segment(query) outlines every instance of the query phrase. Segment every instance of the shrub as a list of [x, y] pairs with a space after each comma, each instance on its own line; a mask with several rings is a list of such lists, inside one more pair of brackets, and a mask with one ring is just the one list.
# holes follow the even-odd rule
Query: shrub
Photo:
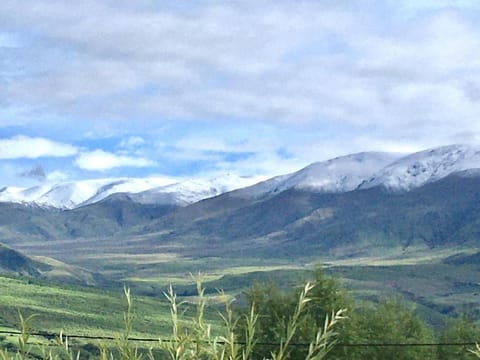
[[[243, 321], [245, 334], [244, 341], [240, 342], [237, 333], [239, 321], [234, 318], [231, 306], [231, 301], [223, 294], [225, 310], [219, 314], [223, 323], [218, 334], [212, 330], [214, 325], [205, 321], [205, 314], [208, 303], [200, 279], [197, 283], [198, 297], [195, 316], [191, 318], [185, 317], [183, 309], [186, 304], [178, 301], [176, 294], [171, 286], [166, 296], [170, 304], [171, 325], [172, 327], [170, 337], [159, 341], [158, 347], [162, 352], [161, 357], [156, 356], [152, 347], [147, 354], [141, 353], [137, 347], [130, 339], [134, 317], [132, 301], [129, 289], [125, 289], [125, 295], [127, 303], [127, 310], [124, 315], [124, 332], [118, 338], [113, 349], [109, 349], [105, 343], [100, 343], [98, 358], [102, 360], [118, 358], [125, 360], [139, 360], [145, 357], [151, 360], [167, 357], [172, 360], [195, 360], [199, 359], [212, 360], [243, 360], [250, 359], [256, 342], [256, 328], [259, 316], [253, 303]], [[293, 314], [287, 321], [284, 336], [268, 356], [273, 360], [284, 360], [291, 354], [289, 346], [302, 325], [302, 320], [305, 310], [312, 300], [310, 293], [313, 288], [313, 284], [307, 283], [299, 294]], [[335, 329], [344, 318], [345, 309], [333, 311], [326, 318], [323, 326], [317, 329], [315, 335], [310, 342], [304, 358], [308, 360], [321, 360], [332, 348], [337, 338]], [[22, 332], [18, 339], [18, 349], [14, 352], [0, 351], [0, 360], [6, 360], [16, 359], [23, 360], [30, 359], [31, 351], [29, 344], [32, 316], [26, 319], [20, 315]], [[74, 352], [71, 348], [67, 337], [60, 335], [56, 342], [57, 346], [53, 349], [41, 348], [35, 352], [42, 354], [35, 357], [47, 360], [62, 359], [72, 360], [82, 358], [80, 352]]]
[[[465, 314], [457, 318], [449, 320], [440, 335], [440, 343], [471, 343], [480, 340], [480, 330], [473, 321], [469, 319]], [[476, 359], [475, 353], [466, 351], [467, 347], [465, 346], [439, 346], [438, 356], [439, 360], [445, 360], [452, 359], [461, 360]]]
[[[240, 325], [238, 329], [239, 338], [243, 339], [245, 324], [243, 320], [251, 307], [254, 305], [259, 315], [256, 326], [256, 337], [257, 343], [253, 350], [254, 358], [259, 359], [269, 357], [276, 347], [275, 343], [284, 342], [287, 337], [288, 327], [293, 318], [298, 304], [298, 300], [304, 290], [303, 288], [297, 288], [286, 292], [282, 291], [273, 283], [263, 284], [257, 283], [246, 292], [247, 307], [239, 310]], [[314, 280], [309, 286], [309, 300], [295, 320], [296, 327], [290, 343], [289, 353], [289, 359], [305, 359], [310, 347], [302, 345], [308, 343], [314, 338], [318, 328], [322, 327], [327, 318], [337, 309], [350, 307], [350, 303], [340, 290], [338, 284], [334, 279], [325, 277], [322, 269], [318, 268], [315, 272]], [[344, 321], [336, 326], [336, 339], [345, 343], [348, 332]]]

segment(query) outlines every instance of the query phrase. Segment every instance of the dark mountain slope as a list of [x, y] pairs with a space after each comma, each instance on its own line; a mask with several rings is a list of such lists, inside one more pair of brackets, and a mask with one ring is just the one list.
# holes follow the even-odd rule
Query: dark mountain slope
[[0, 273], [4, 274], [15, 275], [25, 275], [35, 277], [39, 277], [42, 270], [49, 270], [50, 268], [47, 264], [43, 264], [39, 262], [35, 261], [19, 252], [12, 249], [4, 245], [0, 244]]
[[98, 237], [111, 236], [126, 228], [141, 224], [148, 223], [154, 219], [158, 218], [178, 208], [173, 205], [144, 205], [134, 201], [126, 194], [114, 194], [96, 203], [71, 210], [62, 212], [62, 218], [68, 235], [74, 237]]
[[143, 205], [133, 201], [125, 194], [116, 194], [99, 202], [71, 210], [62, 210], [37, 206], [12, 203], [0, 203], [0, 241], [14, 246], [23, 242], [59, 240], [82, 238], [92, 238], [113, 236], [125, 229], [135, 225], [146, 224], [177, 208], [171, 205]]
[[48, 280], [52, 281], [80, 285], [105, 285], [111, 283], [102, 276], [79, 267], [69, 265], [53, 259], [44, 257], [30, 257], [5, 245], [0, 244], [0, 275], [21, 276], [37, 279]]
[[228, 193], [182, 208], [138, 204], [125, 195], [116, 195], [97, 203], [72, 210], [64, 211], [12, 204], [0, 204], [0, 241], [33, 254], [52, 256], [46, 246], [46, 241], [54, 240], [48, 249], [56, 249], [55, 256], [61, 253], [72, 255], [80, 251], [85, 256], [100, 250], [104, 253], [151, 253], [155, 251], [168, 251], [191, 256], [239, 256], [288, 257], [329, 255], [338, 257], [379, 255], [418, 246], [425, 249], [439, 247], [474, 247], [480, 244], [480, 178], [478, 173], [470, 171], [455, 174], [407, 192], [389, 192], [383, 187], [378, 187], [341, 193], [323, 193], [305, 190], [290, 189], [259, 198], [238, 197], [238, 192]]
[[[415, 245], [430, 247], [465, 245], [474, 246], [480, 242], [480, 177], [465, 173], [458, 173], [408, 192], [392, 193], [380, 187], [337, 194], [328, 194], [290, 189], [265, 199], [239, 203], [235, 206], [224, 206], [221, 213], [215, 206], [210, 213], [209, 200], [203, 202], [203, 212], [195, 211], [188, 207], [167, 215], [155, 221], [144, 230], [148, 231], [169, 230], [166, 234], [159, 236], [156, 241], [188, 244], [192, 254], [226, 254], [237, 249], [241, 256], [246, 254], [270, 256], [312, 255], [324, 252], [343, 256], [366, 255], [382, 249], [405, 248]], [[222, 203], [222, 195], [214, 200], [216, 204]], [[224, 202], [228, 204], [232, 201], [228, 197]]]
[[44, 241], [54, 238], [61, 233], [63, 227], [61, 218], [61, 211], [51, 208], [45, 208], [33, 205], [28, 205], [12, 203], [0, 203], [0, 242], [12, 245], [25, 240]]

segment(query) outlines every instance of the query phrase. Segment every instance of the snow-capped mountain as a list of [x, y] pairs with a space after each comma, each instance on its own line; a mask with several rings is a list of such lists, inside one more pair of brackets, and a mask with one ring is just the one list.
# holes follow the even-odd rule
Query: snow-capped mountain
[[97, 202], [113, 194], [120, 193], [127, 194], [131, 200], [144, 204], [165, 204], [183, 206], [227, 192], [235, 190], [234, 195], [245, 198], [256, 198], [294, 188], [319, 192], [338, 193], [381, 186], [390, 191], [408, 191], [424, 184], [442, 179], [452, 173], [476, 169], [480, 169], [480, 147], [464, 145], [451, 145], [423, 151], [404, 156], [398, 154], [375, 152], [365, 152], [339, 157], [326, 161], [314, 163], [294, 173], [274, 177], [259, 183], [260, 178], [244, 177], [228, 174], [224, 176], [177, 181], [160, 177], [87, 180], [50, 185], [46, 184], [29, 188], [7, 187], [0, 189], [0, 202], [10, 202], [31, 203], [59, 208], [68, 209]]
[[364, 152], [335, 158], [327, 161], [314, 163], [296, 172], [286, 175], [278, 176], [247, 188], [236, 191], [236, 195], [243, 197], [251, 197], [255, 198], [266, 194], [280, 192], [291, 188], [333, 193], [344, 192], [355, 190], [361, 184], [382, 169], [400, 157], [398, 154], [375, 152]]
[[120, 193], [126, 193], [132, 199], [141, 203], [171, 204], [184, 206], [197, 201], [239, 188], [251, 185], [259, 180], [258, 178], [241, 177], [228, 174], [222, 177], [195, 180], [193, 179], [177, 182], [162, 177], [87, 180], [49, 185], [45, 185], [28, 188], [6, 187], [0, 190], [0, 202], [30, 203], [64, 209], [70, 209], [100, 201], [113, 194]]
[[139, 192], [154, 187], [167, 184], [173, 182], [164, 178], [151, 177], [142, 179], [103, 179], [87, 180], [72, 182], [68, 182], [57, 184], [46, 184], [29, 188], [6, 187], [0, 190], [0, 202], [34, 203], [39, 205], [70, 209], [85, 204], [98, 201], [103, 199], [114, 193], [123, 192]]
[[319, 192], [336, 193], [351, 191], [357, 189], [365, 189], [380, 186], [390, 191], [407, 191], [441, 179], [453, 173], [468, 171], [472, 175], [479, 175], [474, 169], [480, 169], [480, 147], [465, 145], [449, 145], [402, 156], [398, 154], [375, 152], [366, 152], [344, 156], [322, 162], [313, 163], [297, 172], [276, 177], [244, 189], [235, 192], [237, 196], [251, 198], [255, 198], [293, 188]]
[[138, 193], [129, 196], [137, 202], [145, 204], [173, 204], [183, 206], [208, 198], [210, 198], [233, 190], [249, 186], [259, 181], [259, 178], [245, 177], [229, 174], [209, 179], [190, 179], [185, 181], [172, 184], [151, 189]]
[[110, 179], [107, 181], [97, 183], [97, 187], [95, 193], [87, 198], [87, 199], [77, 203], [75, 206], [91, 204], [100, 201], [113, 194], [120, 193], [134, 194], [153, 188], [160, 186], [164, 186], [175, 182], [171, 179], [159, 177], [148, 177], [146, 178], [138, 178], [116, 179]]
[[421, 186], [427, 183], [439, 180], [453, 173], [467, 170], [480, 168], [480, 148], [466, 145], [451, 145], [418, 152], [401, 158], [395, 161], [365, 181], [359, 188], [369, 188], [377, 186], [382, 186], [391, 191], [407, 191]]

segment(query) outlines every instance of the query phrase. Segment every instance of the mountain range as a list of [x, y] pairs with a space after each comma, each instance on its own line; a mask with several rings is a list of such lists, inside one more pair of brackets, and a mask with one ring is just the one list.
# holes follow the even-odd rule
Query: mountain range
[[[245, 187], [252, 179], [231, 176], [149, 187], [154, 183], [127, 192], [129, 184], [142, 182], [138, 179], [107, 182], [93, 182], [87, 196], [79, 196], [71, 189], [82, 188], [82, 183], [70, 183], [68, 203], [57, 202], [58, 208], [36, 201], [28, 202], [13, 196], [0, 204], [0, 241], [29, 255], [49, 256], [68, 263], [77, 258], [76, 265], [84, 265], [83, 259], [99, 258], [99, 254], [143, 254], [166, 253], [184, 256], [216, 256], [286, 258], [329, 256], [338, 258], [383, 255], [418, 249], [429, 251], [435, 248], [477, 248], [480, 242], [480, 149], [465, 145], [451, 145], [406, 155], [371, 152], [354, 154], [312, 164], [294, 173], [276, 177]], [[3, 200], [15, 192], [8, 188], [2, 191]], [[54, 189], [66, 188], [58, 185]]]
[[238, 189], [237, 195], [249, 198], [254, 198], [291, 189], [299, 189], [327, 193], [341, 193], [355, 190], [382, 187], [392, 192], [407, 191], [441, 179], [455, 172], [480, 168], [480, 148], [466, 145], [450, 145], [406, 155], [377, 152], [366, 152], [339, 157], [326, 161], [314, 163], [294, 173], [278, 176], [256, 184], [258, 178], [237, 176], [232, 174], [211, 178], [192, 179], [176, 182], [154, 177], [84, 180], [53, 184], [45, 184], [29, 188], [7, 187], [0, 188], [0, 202], [10, 202], [41, 205], [63, 209], [72, 209], [98, 202], [114, 194], [124, 194], [137, 203], [148, 204], [186, 206], [205, 199]]
[[113, 194], [127, 194], [138, 202], [144, 204], [187, 205], [206, 198], [215, 196], [253, 183], [258, 179], [253, 177], [243, 177], [227, 174], [223, 176], [204, 179], [192, 179], [176, 182], [161, 177], [101, 179], [74, 181], [52, 184], [44, 184], [28, 188], [12, 187], [3, 187], [0, 191], [0, 202], [9, 202], [38, 205], [63, 209], [71, 209], [98, 202]]

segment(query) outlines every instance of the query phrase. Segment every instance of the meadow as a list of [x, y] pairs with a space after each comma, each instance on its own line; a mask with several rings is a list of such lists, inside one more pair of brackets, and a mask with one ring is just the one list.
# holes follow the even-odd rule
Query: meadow
[[[139, 329], [142, 335], [161, 334], [167, 329], [166, 322], [169, 315], [164, 293], [173, 285], [178, 295], [185, 299], [194, 299], [197, 289], [192, 275], [201, 271], [206, 295], [215, 297], [220, 289], [236, 300], [237, 304], [242, 304], [244, 291], [256, 283], [276, 283], [282, 288], [287, 289], [311, 279], [317, 262], [292, 263], [287, 261], [275, 260], [269, 264], [258, 259], [184, 258], [161, 259], [128, 256], [128, 258], [112, 257], [102, 263], [102, 273], [109, 274], [108, 281], [102, 283], [102, 287], [67, 285], [28, 278], [0, 277], [0, 326], [14, 327], [17, 321], [17, 308], [27, 315], [33, 313], [39, 314], [36, 321], [44, 330], [57, 332], [61, 330], [78, 333], [110, 334], [121, 329], [124, 306], [122, 299], [122, 289], [125, 284], [131, 289], [134, 296]], [[346, 293], [354, 299], [358, 304], [368, 306], [387, 298], [396, 297], [413, 306], [424, 320], [439, 328], [447, 318], [467, 313], [479, 319], [478, 308], [480, 301], [480, 267], [474, 264], [453, 264], [445, 261], [448, 253], [441, 257], [380, 260], [339, 261], [323, 264], [326, 274], [337, 279]]]
[[[94, 288], [52, 284], [25, 278], [0, 277], [0, 325], [4, 328], [19, 329], [18, 310], [25, 316], [36, 314], [33, 326], [33, 330], [58, 333], [62, 331], [68, 334], [110, 336], [118, 335], [123, 327], [123, 313], [125, 309], [125, 303], [121, 291], [108, 291]], [[136, 321], [137, 325], [134, 334], [140, 336], [150, 336], [164, 333], [168, 328], [169, 309], [163, 298], [135, 296], [135, 303]]]

